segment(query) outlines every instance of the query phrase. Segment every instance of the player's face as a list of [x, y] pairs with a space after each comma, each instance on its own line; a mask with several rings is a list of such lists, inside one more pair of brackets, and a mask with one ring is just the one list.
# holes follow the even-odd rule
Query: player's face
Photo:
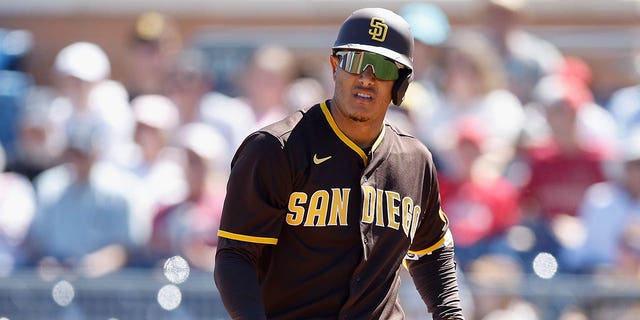
[[382, 80], [376, 77], [371, 66], [366, 67], [364, 71], [359, 74], [350, 73], [339, 67], [339, 58], [331, 55], [331, 62], [333, 70], [335, 83], [334, 101], [337, 108], [338, 116], [347, 118], [353, 121], [360, 122], [377, 121], [382, 122], [385, 116], [388, 107], [391, 101], [391, 94], [394, 80]]

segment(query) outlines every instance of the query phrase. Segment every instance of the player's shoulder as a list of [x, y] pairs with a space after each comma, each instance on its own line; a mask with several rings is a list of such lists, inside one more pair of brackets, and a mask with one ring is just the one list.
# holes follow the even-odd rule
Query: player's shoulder
[[268, 125], [248, 135], [238, 149], [234, 158], [241, 154], [254, 154], [256, 155], [272, 153], [276, 150], [283, 150], [289, 139], [293, 131], [300, 126], [304, 119], [308, 117], [318, 105], [299, 110], [278, 121]]
[[386, 134], [389, 138], [394, 140], [396, 145], [400, 148], [406, 152], [413, 152], [424, 155], [430, 157], [431, 153], [427, 146], [420, 140], [410, 133], [403, 129], [390, 123], [385, 122], [385, 126], [387, 129]]
[[273, 136], [281, 143], [281, 145], [285, 145], [288, 139], [292, 132], [304, 122], [303, 119], [311, 117], [319, 111], [319, 106], [317, 103], [316, 105], [299, 110], [293, 113], [281, 120], [264, 127], [256, 132], [266, 134]]

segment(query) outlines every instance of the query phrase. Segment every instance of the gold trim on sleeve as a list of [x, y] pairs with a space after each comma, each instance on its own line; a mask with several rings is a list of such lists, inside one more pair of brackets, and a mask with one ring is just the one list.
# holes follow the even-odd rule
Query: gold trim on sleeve
[[218, 236], [225, 238], [247, 242], [253, 243], [264, 244], [269, 244], [276, 245], [278, 241], [278, 238], [261, 237], [244, 235], [230, 232], [222, 230], [218, 230]]
[[431, 246], [425, 249], [418, 251], [413, 251], [409, 250], [408, 253], [409, 254], [419, 257], [430, 254], [434, 251], [442, 247], [448, 246], [452, 246], [453, 244], [453, 238], [451, 233], [448, 229], [445, 234], [438, 242]]
[[435, 244], [425, 249], [418, 251], [413, 251], [409, 250], [408, 252], [409, 254], [413, 254], [417, 256], [420, 256], [428, 254], [443, 246], [444, 242], [445, 242], [445, 238], [443, 237]]

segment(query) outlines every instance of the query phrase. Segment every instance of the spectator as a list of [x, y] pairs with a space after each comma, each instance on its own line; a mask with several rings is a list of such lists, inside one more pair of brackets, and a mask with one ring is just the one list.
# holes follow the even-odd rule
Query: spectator
[[535, 245], [529, 252], [524, 254], [523, 259], [531, 259], [528, 255], [543, 251], [556, 255], [560, 247], [561, 231], [565, 218], [576, 216], [580, 202], [586, 190], [593, 184], [605, 180], [604, 166], [607, 155], [600, 144], [587, 143], [579, 137], [578, 122], [578, 114], [585, 105], [586, 92], [583, 87], [569, 79], [562, 79], [549, 86], [543, 80], [535, 90], [550, 129], [550, 136], [538, 140], [524, 148], [520, 160], [528, 170], [521, 192], [520, 205], [523, 211], [523, 224], [534, 229], [537, 239]]
[[282, 119], [289, 114], [289, 107], [287, 103], [287, 90], [297, 75], [294, 55], [287, 48], [269, 45], [258, 48], [253, 54], [247, 71], [243, 74], [242, 83], [243, 93], [247, 103], [251, 106], [254, 113], [256, 122], [252, 129], [258, 129], [268, 124]]
[[584, 141], [591, 141], [592, 144], [597, 144], [603, 151], [611, 156], [619, 146], [619, 140], [617, 134], [619, 131], [619, 126], [614, 117], [602, 106], [596, 103], [591, 87], [593, 76], [590, 66], [581, 58], [574, 56], [566, 56], [562, 61], [557, 72], [560, 76], [568, 81], [576, 81], [578, 86], [581, 86], [584, 91], [584, 106], [580, 108], [577, 116], [578, 126], [578, 135]]
[[31, 53], [34, 45], [34, 36], [31, 31], [24, 29], [0, 28], [0, 70], [7, 70], [25, 72], [26, 70], [26, 61]]
[[124, 83], [131, 101], [139, 95], [162, 94], [168, 76], [176, 57], [182, 48], [182, 38], [177, 23], [171, 16], [157, 12], [150, 11], [140, 14], [136, 19], [131, 32], [125, 57], [126, 71]]
[[97, 45], [87, 42], [76, 42], [62, 49], [56, 57], [53, 68], [54, 83], [60, 95], [53, 100], [50, 107], [59, 121], [66, 136], [75, 125], [83, 126], [88, 125], [96, 128], [102, 145], [100, 158], [109, 158], [119, 144], [130, 138], [132, 126], [132, 117], [126, 94], [121, 84], [109, 79], [110, 73], [110, 62], [105, 52]]
[[508, 228], [519, 222], [518, 197], [516, 188], [507, 180], [501, 176], [500, 171], [489, 161], [483, 145], [486, 141], [486, 130], [482, 123], [473, 118], [462, 118], [456, 125], [456, 138], [455, 156], [457, 160], [456, 170], [451, 171], [447, 174], [440, 174], [439, 178], [442, 203], [442, 207], [449, 217], [452, 233], [456, 242], [456, 260], [464, 271], [476, 259], [484, 254], [495, 253], [506, 254], [504, 237]]
[[28, 247], [31, 253], [32, 262], [42, 267], [64, 267], [85, 276], [100, 276], [117, 270], [125, 265], [132, 242], [130, 236], [129, 223], [130, 205], [123, 193], [124, 187], [115, 183], [120, 175], [112, 166], [96, 162], [99, 151], [95, 128], [77, 126], [71, 133], [65, 153], [65, 163], [47, 170], [38, 176], [35, 181], [38, 208], [29, 236]]
[[207, 56], [202, 52], [196, 49], [187, 49], [180, 54], [171, 73], [167, 87], [167, 94], [178, 108], [180, 116], [180, 124], [184, 125], [195, 122], [202, 122], [214, 127], [223, 134], [226, 140], [226, 144], [229, 148], [227, 157], [229, 161], [233, 153], [253, 127], [255, 121], [253, 111], [250, 106], [238, 99], [230, 97], [214, 90], [215, 84], [209, 72], [209, 62]]
[[33, 35], [30, 31], [18, 29], [10, 29], [0, 28], [0, 83], [2, 83], [0, 90], [0, 146], [4, 149], [6, 165], [11, 168], [15, 162], [18, 142], [19, 122], [26, 100], [29, 91], [34, 85], [34, 81], [31, 75], [25, 71], [25, 62], [30, 54], [34, 43], [33, 39]]
[[595, 102], [592, 92], [589, 87], [592, 77], [591, 69], [582, 58], [572, 56], [568, 56], [563, 59], [556, 72], [542, 78], [534, 88], [532, 100], [525, 108], [528, 120], [521, 143], [525, 145], [531, 141], [539, 140], [549, 136], [551, 130], [544, 117], [544, 111], [539, 107], [546, 101], [556, 99], [558, 95], [564, 95], [563, 90], [568, 91], [567, 95], [571, 96], [575, 103], [581, 105], [577, 108], [576, 121], [576, 135], [580, 143], [599, 150], [603, 155], [612, 156], [619, 142], [617, 135], [618, 127], [614, 119], [609, 112]]
[[588, 189], [580, 205], [578, 220], [584, 232], [574, 234], [578, 241], [575, 246], [566, 248], [564, 254], [568, 270], [575, 272], [617, 272], [637, 277], [640, 265], [639, 235], [640, 217], [640, 126], [635, 133], [628, 138], [622, 152], [622, 161], [623, 170], [617, 178], [606, 182], [595, 184]]
[[327, 93], [320, 81], [313, 77], [301, 77], [296, 79], [290, 84], [286, 94], [286, 99], [289, 111], [294, 112], [300, 109], [305, 108], [314, 104], [314, 101], [320, 101], [327, 98]]
[[439, 7], [431, 3], [418, 2], [414, 2], [403, 6], [400, 10], [400, 14], [410, 25], [414, 34], [415, 41], [414, 54], [415, 81], [424, 84], [439, 85], [439, 80], [442, 76], [440, 66], [443, 48], [450, 35], [451, 28], [448, 17]]
[[551, 43], [523, 29], [524, 9], [528, 0], [484, 0], [484, 5], [482, 14], [485, 33], [493, 46], [497, 51], [507, 76], [508, 89], [518, 97], [523, 105], [531, 100], [531, 91], [540, 78], [556, 70], [558, 65], [561, 61], [562, 53]]
[[56, 56], [51, 72], [53, 83], [53, 87], [34, 87], [29, 94], [18, 124], [19, 132], [16, 151], [16, 160], [10, 169], [25, 175], [31, 179], [44, 170], [58, 164], [68, 136], [75, 126], [91, 126], [100, 131], [98, 135], [101, 141], [100, 158], [104, 160], [117, 154], [117, 146], [131, 138], [132, 118], [125, 91], [121, 84], [110, 79], [110, 62], [105, 52], [96, 44], [88, 42], [75, 42], [63, 48]]
[[[449, 163], [448, 154], [452, 147], [452, 141], [449, 137], [455, 136], [455, 125], [459, 119], [465, 116], [477, 117], [481, 122], [492, 123], [488, 128], [486, 139], [487, 153], [493, 157], [500, 170], [510, 161], [513, 156], [516, 143], [524, 126], [524, 111], [518, 99], [507, 90], [503, 72], [497, 55], [486, 39], [477, 33], [457, 33], [450, 41], [451, 47], [446, 56], [446, 79], [444, 87], [444, 98], [441, 104], [436, 107], [430, 121], [420, 124], [429, 128], [428, 145], [444, 159], [443, 163]], [[443, 166], [442, 170], [447, 171], [451, 169]]]
[[26, 257], [21, 247], [26, 236], [34, 215], [36, 207], [34, 190], [30, 182], [23, 176], [19, 174], [11, 172], [4, 172], [5, 166], [5, 158], [2, 146], [0, 146], [0, 259], [0, 277], [8, 276], [16, 267], [20, 267], [26, 264]]
[[[589, 96], [585, 88], [574, 82], [564, 79], [547, 79], [542, 81], [536, 89], [546, 122], [550, 129], [550, 135], [535, 141], [525, 149], [531, 169], [530, 178], [525, 190], [526, 207], [542, 213], [548, 218], [552, 218], [556, 215], [561, 214], [575, 215], [578, 204], [583, 195], [584, 190], [590, 185], [604, 179], [603, 165], [606, 158], [611, 153], [604, 149], [602, 143], [593, 143], [594, 140], [581, 139], [579, 134], [578, 115], [586, 105], [585, 98]], [[539, 209], [532, 209], [533, 204]]]
[[152, 216], [157, 207], [176, 203], [184, 198], [186, 191], [186, 186], [179, 159], [178, 153], [173, 145], [174, 136], [178, 127], [179, 115], [176, 107], [171, 100], [164, 96], [158, 95], [144, 95], [136, 97], [131, 103], [134, 115], [136, 120], [133, 143], [124, 154], [128, 155], [117, 163], [122, 169], [135, 177], [136, 183], [129, 188], [139, 195], [135, 200], [136, 208], [132, 227], [136, 232], [136, 243], [145, 244], [150, 237]]
[[[629, 136], [633, 128], [640, 126], [640, 84], [635, 85], [622, 88], [614, 92], [609, 101], [607, 108], [609, 110], [618, 126], [618, 136], [620, 139], [624, 139]], [[640, 72], [640, 55], [636, 59], [639, 63], [637, 72]]]
[[165, 259], [174, 255], [182, 255], [194, 267], [205, 270], [212, 270], [220, 216], [224, 199], [227, 176], [227, 150], [226, 141], [220, 133], [205, 124], [193, 123], [182, 128], [178, 134], [178, 145], [185, 152], [184, 174], [187, 180], [188, 192], [185, 199], [175, 204], [161, 208], [154, 218], [152, 236], [149, 245], [152, 257], [156, 259]]
[[59, 164], [66, 145], [66, 133], [61, 123], [60, 113], [51, 106], [51, 101], [56, 97], [57, 93], [52, 88], [34, 88], [28, 95], [25, 107], [22, 111], [20, 117], [18, 124], [18, 131], [15, 161], [9, 165], [8, 170], [25, 176], [31, 181], [38, 175], [47, 169]]
[[[409, 24], [414, 34], [414, 80], [409, 86], [403, 105], [409, 112], [413, 125], [408, 132], [414, 132], [421, 141], [428, 142], [430, 127], [422, 124], [430, 121], [436, 107], [442, 103], [443, 68], [444, 48], [446, 42], [449, 38], [451, 29], [448, 18], [440, 8], [434, 4], [421, 2], [412, 2], [400, 8], [400, 14]], [[440, 160], [436, 158], [437, 163]]]

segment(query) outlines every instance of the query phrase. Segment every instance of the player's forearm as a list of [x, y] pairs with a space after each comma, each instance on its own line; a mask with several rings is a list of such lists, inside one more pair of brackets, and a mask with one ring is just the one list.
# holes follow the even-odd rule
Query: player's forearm
[[247, 259], [237, 252], [229, 249], [217, 251], [214, 273], [215, 282], [221, 296], [223, 304], [230, 316], [234, 319], [266, 319], [264, 308], [261, 297], [261, 291], [256, 273], [255, 266]]
[[408, 264], [410, 273], [421, 296], [425, 302], [429, 310], [433, 315], [433, 320], [462, 320], [463, 318], [459, 295], [456, 274], [456, 269], [453, 257], [453, 247], [445, 247], [435, 251], [430, 255], [425, 256], [416, 261], [412, 261]]

